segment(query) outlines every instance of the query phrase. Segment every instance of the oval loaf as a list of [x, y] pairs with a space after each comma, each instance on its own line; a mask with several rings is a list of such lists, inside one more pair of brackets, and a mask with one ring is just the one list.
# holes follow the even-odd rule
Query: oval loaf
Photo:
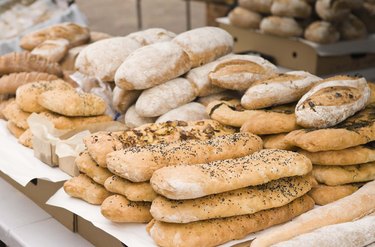
[[206, 107], [203, 105], [199, 103], [195, 102], [191, 102], [191, 103], [186, 104], [172, 110], [166, 113], [159, 117], [156, 121], [156, 123], [171, 121], [175, 120], [186, 121], [194, 121], [206, 119], [210, 119], [207, 113], [206, 112]]

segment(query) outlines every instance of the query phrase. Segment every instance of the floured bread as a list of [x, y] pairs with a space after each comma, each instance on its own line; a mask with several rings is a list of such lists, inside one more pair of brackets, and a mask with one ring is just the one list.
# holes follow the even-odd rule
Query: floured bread
[[314, 202], [309, 196], [305, 195], [284, 206], [276, 208], [265, 210], [252, 214], [224, 218], [214, 219], [183, 224], [167, 223], [153, 220], [147, 225], [147, 230], [156, 243], [160, 246], [171, 247], [179, 246], [180, 247], [203, 246], [216, 246], [235, 239], [242, 239], [248, 234], [262, 230], [275, 225], [287, 222], [307, 211], [314, 207]]
[[312, 23], [305, 29], [304, 34], [305, 39], [318, 43], [324, 44], [328, 44], [337, 42], [340, 38], [340, 34], [337, 30], [334, 25], [333, 26], [330, 22], [322, 21], [316, 21]]
[[78, 177], [74, 177], [69, 180], [65, 182], [63, 187], [65, 192], [69, 195], [73, 197], [79, 198], [91, 204], [99, 205], [103, 203], [103, 201], [112, 194], [106, 190], [103, 186], [96, 183], [87, 176], [81, 173]]
[[23, 36], [20, 41], [20, 45], [23, 49], [30, 50], [34, 49], [37, 46], [47, 40], [65, 39], [69, 41], [69, 47], [77, 46], [88, 42], [90, 38], [89, 29], [74, 23], [66, 22], [65, 23], [61, 23], [50, 26], [37, 31], [31, 32]]
[[[44, 92], [38, 97], [38, 103], [43, 107], [53, 112], [58, 113], [65, 116], [96, 116], [104, 114], [107, 106], [104, 100], [100, 97], [96, 95], [88, 93], [73, 91], [75, 90], [63, 90], [56, 89]], [[69, 104], [64, 104], [68, 98], [69, 100]]]
[[195, 199], [187, 200], [170, 200], [163, 197], [157, 197], [152, 203], [150, 212], [155, 220], [173, 223], [185, 223], [216, 218], [222, 218], [240, 215], [253, 214], [262, 210], [284, 206], [297, 198], [302, 196], [308, 192], [312, 186], [312, 176], [302, 177], [285, 178], [270, 182], [260, 186], [249, 187]]
[[240, 6], [253, 11], [265, 14], [270, 14], [271, 12], [271, 8], [273, 0], [239, 0], [239, 6]]
[[26, 129], [28, 130], [24, 130], [26, 131], [20, 135], [18, 139], [18, 142], [26, 147], [31, 148], [32, 150], [33, 146], [33, 140], [32, 142], [33, 137], [32, 133], [30, 129]]
[[268, 78], [273, 75], [277, 72], [276, 66], [261, 57], [252, 55], [232, 55], [225, 58], [221, 59], [215, 67], [212, 72], [209, 73], [209, 77], [211, 81], [211, 83], [217, 86], [233, 90], [245, 90], [249, 88], [255, 81]]
[[138, 114], [135, 108], [135, 105], [134, 105], [130, 107], [129, 107], [125, 114], [124, 121], [125, 125], [130, 128], [134, 128], [150, 123], [154, 123], [156, 119], [155, 117], [143, 117]]
[[333, 186], [336, 185], [340, 185], [359, 182], [364, 182], [368, 181], [375, 180], [375, 162], [371, 162], [369, 163], [352, 166], [326, 166], [314, 165], [313, 170], [313, 175], [317, 181], [324, 184]]
[[141, 93], [141, 91], [134, 90], [132, 91], [125, 90], [115, 86], [113, 93], [112, 103], [115, 110], [120, 113], [125, 113], [128, 109], [137, 99]]
[[111, 152], [118, 150], [122, 150], [129, 147], [136, 146], [144, 146], [148, 144], [167, 143], [179, 140], [186, 140], [191, 139], [206, 140], [213, 137], [227, 134], [234, 133], [234, 129], [223, 125], [213, 120], [206, 120], [202, 121], [188, 122], [179, 121], [175, 121], [164, 123], [144, 125], [144, 126], [129, 131], [109, 132], [99, 132], [85, 138], [84, 141], [90, 155], [101, 167], [106, 167], [106, 155]]
[[206, 96], [197, 98], [197, 102], [202, 104], [207, 107], [209, 103], [213, 102], [214, 101], [228, 101], [234, 99], [238, 99], [239, 97], [239, 96], [238, 92], [234, 91], [227, 90], [222, 92], [213, 94]]
[[8, 121], [6, 127], [7, 125], [7, 128], [11, 134], [17, 138], [19, 138], [25, 131], [25, 129], [19, 128], [16, 124], [11, 121]]
[[174, 38], [172, 42], [178, 45], [187, 53], [189, 58], [191, 62], [191, 67], [194, 68], [203, 65], [231, 52], [233, 47], [234, 42], [232, 36], [226, 31], [220, 28], [214, 27], [201, 27], [181, 33]]
[[294, 18], [286, 17], [273, 16], [270, 16], [263, 18], [260, 24], [260, 30], [266, 34], [269, 34], [284, 37], [297, 37], [302, 35], [303, 31], [303, 30], [296, 20], [292, 19]]
[[90, 156], [87, 151], [83, 151], [85, 152], [80, 153], [75, 160], [75, 163], [78, 168], [80, 172], [85, 174], [99, 184], [104, 185], [106, 179], [112, 176], [112, 173], [108, 171], [108, 170], [97, 165], [95, 162]]
[[365, 107], [370, 97], [370, 91], [365, 78], [358, 78], [346, 76], [336, 76], [321, 81], [302, 97], [297, 104], [295, 112], [296, 112], [297, 123], [306, 128], [323, 128], [336, 125]]
[[150, 211], [151, 202], [136, 202], [130, 201], [121, 195], [113, 195], [104, 200], [101, 206], [101, 212], [104, 217], [111, 221], [121, 223], [132, 223], [130, 222], [139, 223], [145, 223], [149, 222], [152, 218]]
[[236, 7], [228, 14], [228, 18], [230, 22], [233, 26], [236, 26], [241, 28], [254, 29], [259, 29], [259, 25], [262, 18], [262, 16], [258, 13], [247, 9], [242, 7]]
[[273, 0], [271, 8], [271, 12], [273, 15], [287, 17], [306, 18], [310, 17], [312, 10], [311, 11], [311, 6], [306, 1], [296, 0]]
[[299, 100], [317, 81], [322, 79], [309, 73], [304, 71], [292, 71], [284, 74], [280, 74], [265, 80], [260, 80], [252, 84], [248, 90], [246, 91], [241, 100], [241, 105], [247, 109], [258, 109], [278, 105], [294, 102]]
[[285, 138], [287, 134], [288, 133], [281, 133], [283, 134], [266, 135], [261, 137], [263, 141], [263, 145], [265, 149], [272, 149], [291, 150], [295, 150], [296, 148], [290, 145], [289, 144], [286, 140]]
[[299, 147], [310, 152], [326, 151], [333, 150], [339, 150], [364, 144], [375, 140], [375, 124], [374, 120], [375, 108], [374, 104], [368, 106], [363, 110], [339, 124], [331, 128], [319, 129], [302, 129], [293, 131], [286, 136], [286, 139], [289, 144]]
[[312, 168], [311, 161], [304, 156], [290, 151], [271, 149], [265, 149], [241, 158], [216, 161], [204, 164], [171, 166], [162, 168], [154, 172], [150, 181], [152, 186], [156, 192], [170, 199], [191, 199], [213, 194], [229, 191], [237, 189], [266, 183], [270, 181], [292, 176], [301, 176], [310, 172]]
[[172, 40], [176, 35], [176, 34], [170, 31], [166, 30], [162, 28], [148, 28], [150, 29], [141, 30], [143, 31], [134, 32], [128, 35], [129, 38], [136, 40], [136, 41], [144, 46], [159, 42], [164, 42]]
[[57, 63], [49, 61], [43, 57], [29, 53], [29, 52], [24, 51], [22, 52], [15, 52], [9, 53], [0, 57], [0, 75], [15, 73], [24, 72], [43, 72], [61, 77], [62, 75], [62, 71], [60, 65]]
[[69, 41], [65, 39], [58, 39], [54, 40], [47, 40], [35, 47], [31, 52], [31, 54], [38, 55], [45, 58], [50, 61], [53, 62], [59, 62], [66, 54], [68, 50]]
[[75, 63], [78, 56], [81, 51], [89, 45], [82, 45], [80, 46], [79, 46], [69, 49], [66, 55], [60, 62], [60, 64], [63, 70], [66, 70], [75, 71]]
[[312, 197], [317, 205], [325, 205], [338, 200], [352, 194], [353, 193], [358, 190], [358, 186], [352, 185], [341, 185], [335, 186], [319, 185], [315, 187], [311, 189], [312, 190], [308, 192], [308, 195]]
[[27, 119], [30, 115], [30, 113], [22, 111], [19, 107], [16, 101], [12, 101], [3, 109], [2, 113], [3, 113], [5, 118], [10, 121], [14, 123], [17, 127], [24, 129], [28, 129], [29, 127], [27, 121]]
[[[16, 101], [18, 105], [23, 111], [30, 112], [39, 112], [46, 111], [46, 108], [39, 104], [38, 100], [39, 100], [41, 94], [47, 91], [59, 89], [60, 90], [69, 91], [73, 91], [73, 87], [65, 81], [59, 79], [52, 81], [41, 81], [30, 83], [24, 85], [19, 87], [16, 92]], [[63, 99], [65, 100], [61, 103], [60, 107], [67, 107], [72, 105], [70, 104], [66, 104], [67, 97]]]
[[199, 103], [195, 102], [191, 102], [176, 108], [164, 114], [158, 118], [155, 122], [157, 123], [171, 121], [177, 120], [184, 121], [196, 121], [200, 120], [209, 119], [209, 117], [207, 113], [206, 112], [206, 107], [203, 105]]
[[18, 87], [31, 82], [44, 81], [49, 81], [56, 80], [59, 78], [56, 76], [51, 74], [39, 72], [22, 72], [18, 73], [14, 73], [0, 77], [0, 94], [15, 94]]
[[303, 150], [299, 150], [298, 152], [304, 155], [310, 159], [313, 164], [320, 165], [330, 165], [335, 166], [354, 165], [366, 163], [375, 161], [375, 142], [371, 142], [366, 144], [354, 147], [346, 148], [346, 149], [330, 151], [310, 152]]

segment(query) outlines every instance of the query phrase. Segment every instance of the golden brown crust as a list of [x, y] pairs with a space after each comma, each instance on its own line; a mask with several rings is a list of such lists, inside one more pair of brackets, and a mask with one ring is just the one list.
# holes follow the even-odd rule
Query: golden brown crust
[[74, 177], [71, 179], [65, 182], [63, 188], [67, 194], [73, 197], [79, 198], [89, 203], [93, 204], [98, 205], [102, 204], [105, 199], [111, 195], [111, 193], [107, 191], [104, 187], [96, 183], [90, 178], [84, 174], [80, 174], [78, 177]]
[[0, 102], [0, 119], [2, 119], [7, 120], [7, 119], [4, 114], [3, 112], [6, 107], [12, 102], [15, 101], [15, 98], [9, 98], [9, 99], [1, 101]]
[[108, 191], [125, 196], [127, 198], [132, 201], [145, 201], [152, 202], [157, 196], [156, 192], [153, 190], [149, 182], [134, 183], [128, 180], [122, 178], [116, 175], [113, 175], [106, 180], [104, 184], [105, 187]]
[[62, 75], [62, 71], [60, 65], [57, 63], [51, 62], [44, 58], [24, 51], [25, 52], [15, 52], [9, 53], [0, 57], [0, 75], [15, 73], [24, 72], [33, 72], [31, 71], [39, 72], [43, 72], [55, 75], [61, 77]]
[[41, 56], [52, 62], [59, 62], [67, 53], [68, 49], [69, 41], [65, 39], [57, 39], [55, 40], [47, 40], [35, 47], [31, 52], [31, 54], [33, 54]]
[[80, 153], [75, 160], [75, 164], [76, 164], [80, 172], [84, 173], [85, 174], [99, 184], [104, 185], [106, 179], [112, 176], [112, 173], [108, 171], [108, 170], [97, 165], [95, 162], [90, 156], [87, 151], [83, 151], [85, 152]]
[[18, 127], [17, 126], [14, 122], [10, 121], [8, 121], [6, 127], [7, 125], [7, 128], [11, 134], [17, 138], [19, 138], [25, 131], [26, 130]]
[[242, 28], [259, 29], [259, 25], [262, 18], [262, 16], [256, 12], [251, 11], [242, 7], [235, 7], [228, 15], [229, 20], [232, 25], [235, 26]]
[[27, 119], [30, 115], [30, 113], [22, 111], [19, 107], [16, 101], [12, 100], [3, 110], [2, 112], [5, 118], [10, 121], [14, 123], [18, 127], [24, 129], [28, 129], [29, 127], [27, 121]]
[[280, 134], [270, 135], [263, 136], [261, 137], [263, 141], [263, 145], [265, 149], [275, 149], [288, 150], [292, 151], [296, 149], [296, 147], [289, 145], [290, 144], [286, 141], [285, 137], [287, 134], [288, 133], [284, 133]]
[[318, 185], [318, 186], [311, 189], [308, 193], [309, 196], [313, 198], [313, 199], [317, 205], [325, 205], [338, 200], [352, 194], [353, 193], [358, 190], [358, 186], [352, 185], [326, 186], [328, 185]]
[[305, 212], [313, 208], [314, 202], [309, 196], [305, 195], [282, 207], [265, 210], [253, 214], [224, 218], [201, 221], [184, 224], [165, 223], [158, 221], [152, 221], [148, 226], [148, 232], [157, 244], [164, 247], [179, 247], [202, 246], [216, 246], [234, 239], [242, 239], [248, 234], [262, 230], [278, 224], [284, 223]]
[[33, 149], [33, 145], [32, 138], [33, 140], [33, 135], [30, 129], [27, 129], [23, 134], [19, 136], [18, 141], [18, 142], [26, 147]]
[[146, 223], [152, 220], [152, 217], [149, 211], [151, 204], [150, 202], [136, 202], [130, 201], [121, 195], [113, 195], [104, 200], [101, 206], [101, 212], [104, 217], [111, 221], [121, 223]]

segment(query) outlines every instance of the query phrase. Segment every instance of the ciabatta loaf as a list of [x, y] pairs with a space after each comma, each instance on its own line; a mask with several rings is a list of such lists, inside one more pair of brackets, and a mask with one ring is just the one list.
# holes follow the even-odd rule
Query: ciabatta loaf
[[269, 231], [265, 232], [259, 236], [251, 243], [251, 247], [257, 247], [270, 246], [279, 242], [287, 240], [299, 235], [309, 232], [324, 226], [347, 222], [360, 218], [374, 211], [375, 207], [375, 181], [368, 183], [351, 195], [343, 198], [335, 202], [314, 209], [307, 212], [288, 223], [276, 227]]
[[161, 246], [168, 247], [181, 247], [202, 246], [213, 247], [235, 239], [242, 239], [248, 234], [262, 230], [272, 226], [286, 222], [303, 213], [313, 208], [314, 202], [309, 196], [305, 195], [282, 207], [265, 210], [252, 214], [194, 222], [185, 224], [167, 223], [153, 220], [147, 225], [147, 230], [156, 243]]
[[135, 105], [129, 107], [126, 112], [125, 114], [124, 121], [125, 125], [130, 128], [134, 128], [150, 123], [154, 123], [156, 119], [155, 117], [143, 117], [138, 114], [135, 108]]
[[311, 161], [304, 156], [290, 151], [271, 149], [265, 149], [241, 158], [216, 161], [204, 164], [192, 165], [182, 165], [166, 167], [160, 169], [154, 172], [150, 181], [152, 186], [156, 192], [170, 199], [190, 199], [233, 190], [250, 186], [262, 184], [284, 177], [305, 175], [311, 171], [312, 167]]
[[85, 174], [98, 184], [104, 185], [105, 182], [107, 178], [111, 177], [113, 175], [108, 170], [97, 165], [95, 162], [90, 156], [87, 151], [83, 151], [85, 152], [80, 153], [75, 160], [75, 164], [78, 168], [80, 172]]
[[191, 67], [194, 68], [203, 65], [231, 52], [233, 47], [234, 42], [232, 37], [229, 33], [222, 29], [215, 27], [202, 27], [187, 31], [182, 33], [176, 36], [172, 41], [174, 43], [178, 45], [187, 53], [189, 58], [191, 62]]
[[333, 126], [343, 121], [365, 107], [370, 97], [370, 90], [365, 79], [346, 76], [335, 76], [321, 81], [301, 98], [297, 104], [296, 111], [297, 123], [302, 126], [308, 128], [323, 128]]
[[125, 113], [128, 109], [137, 99], [141, 93], [141, 91], [134, 90], [132, 91], [125, 90], [115, 86], [113, 93], [112, 103], [115, 110], [120, 113]]
[[67, 54], [68, 50], [69, 41], [65, 39], [59, 39], [55, 40], [47, 40], [35, 47], [31, 52], [31, 54], [38, 55], [45, 58], [50, 61], [53, 62], [58, 62]]
[[128, 90], [138, 90], [150, 88], [176, 78], [190, 70], [191, 66], [191, 63], [188, 56], [182, 48], [173, 42], [160, 42], [139, 48], [130, 54], [123, 62], [116, 71], [115, 78], [116, 85], [121, 88]]
[[134, 182], [139, 182], [148, 181], [155, 171], [163, 167], [177, 165], [185, 165], [205, 163], [217, 160], [242, 157], [258, 151], [262, 148], [262, 142], [259, 137], [250, 133], [235, 133], [235, 134], [219, 136], [208, 140], [193, 140], [179, 141], [171, 143], [164, 143], [149, 145], [142, 147], [133, 147], [107, 154], [107, 166], [110, 171], [117, 175]]
[[206, 107], [203, 105], [199, 103], [195, 102], [191, 102], [176, 108], [164, 114], [158, 118], [155, 122], [157, 123], [171, 121], [177, 120], [184, 121], [196, 121], [200, 120], [209, 119], [209, 117], [207, 113], [206, 112]]

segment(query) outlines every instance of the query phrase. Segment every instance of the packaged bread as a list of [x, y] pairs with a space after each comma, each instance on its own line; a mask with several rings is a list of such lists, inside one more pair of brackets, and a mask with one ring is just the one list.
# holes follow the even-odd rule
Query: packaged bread
[[241, 105], [247, 109], [257, 109], [264, 108], [272, 106], [285, 104], [297, 101], [321, 79], [320, 78], [309, 73], [304, 71], [292, 71], [284, 74], [276, 75], [268, 79], [263, 80], [259, 80], [252, 84], [242, 97], [241, 101]]
[[141, 91], [135, 90], [130, 91], [122, 89], [116, 86], [113, 90], [113, 94], [112, 103], [115, 110], [120, 113], [125, 113], [128, 109], [137, 99], [141, 93]]
[[17, 101], [12, 100], [9, 104], [6, 105], [2, 112], [6, 120], [13, 122], [17, 127], [24, 129], [28, 129], [29, 127], [27, 121], [27, 119], [30, 115], [30, 113], [22, 111], [16, 102]]
[[15, 94], [18, 87], [31, 82], [44, 81], [49, 81], [56, 80], [59, 78], [58, 77], [52, 74], [45, 73], [39, 72], [21, 72], [19, 73], [12, 73], [8, 75], [5, 75], [0, 78], [0, 94]]
[[114, 175], [108, 178], [107, 178], [104, 184], [105, 188], [109, 191], [113, 193], [122, 195], [131, 201], [141, 201], [152, 202], [157, 196], [156, 192], [152, 188], [149, 182], [145, 182], [135, 183], [120, 177], [116, 175]]
[[205, 120], [203, 121], [188, 122], [178, 121], [173, 121], [165, 123], [151, 124], [145, 125], [133, 130], [114, 132], [99, 132], [85, 138], [84, 141], [90, 155], [101, 167], [106, 167], [106, 155], [114, 151], [123, 149], [134, 146], [144, 146], [148, 144], [167, 143], [179, 140], [186, 140], [191, 139], [206, 140], [215, 136], [219, 136], [236, 132], [233, 128], [222, 125], [216, 121], [212, 120]]
[[132, 147], [107, 154], [107, 166], [110, 171], [117, 175], [134, 182], [141, 182], [150, 180], [153, 173], [160, 168], [168, 166], [188, 165], [204, 163], [219, 160], [241, 157], [256, 152], [262, 148], [262, 142], [259, 137], [250, 133], [235, 133], [235, 134], [219, 136], [208, 140], [192, 140], [180, 141], [164, 144], [164, 143], [148, 145], [143, 147]]
[[250, 10], [264, 14], [270, 14], [271, 12], [271, 8], [273, 0], [239, 0], [239, 6], [243, 7]]
[[265, 210], [252, 214], [224, 218], [214, 219], [183, 224], [168, 223], [154, 220], [147, 225], [147, 230], [156, 243], [161, 246], [169, 247], [212, 246], [216, 246], [235, 239], [242, 239], [247, 235], [270, 227], [276, 225], [287, 222], [309, 210], [314, 207], [314, 202], [309, 196], [305, 195], [284, 206], [276, 208]]
[[126, 112], [125, 114], [124, 121], [125, 125], [130, 128], [134, 128], [150, 123], [154, 123], [156, 119], [155, 117], [143, 117], [138, 114], [136, 110], [135, 105], [129, 107]]
[[35, 47], [31, 52], [31, 54], [38, 55], [45, 58], [50, 61], [53, 62], [59, 62], [66, 54], [68, 50], [69, 41], [65, 39], [58, 39], [54, 40], [47, 40]]
[[196, 98], [196, 91], [193, 84], [184, 78], [177, 78], [166, 82], [160, 85], [144, 90], [140, 95], [136, 102], [135, 107], [136, 110], [139, 115], [145, 117], [158, 117], [171, 110], [190, 102]]
[[312, 23], [305, 29], [304, 34], [305, 39], [306, 39], [313, 42], [324, 44], [328, 44], [337, 42], [340, 38], [340, 34], [332, 23], [325, 21], [316, 21]]
[[[42, 93], [51, 90], [58, 89], [66, 91], [73, 91], [73, 87], [65, 81], [59, 79], [52, 81], [40, 81], [26, 84], [19, 87], [16, 92], [16, 101], [18, 105], [23, 111], [30, 112], [39, 112], [46, 111], [46, 108], [39, 104], [38, 100]], [[66, 97], [60, 107], [67, 107], [66, 102]]]
[[[118, 68], [115, 75], [115, 82], [118, 87], [128, 90], [138, 90], [150, 88], [173, 79], [189, 71], [191, 67], [191, 63], [187, 54], [180, 46], [172, 42], [161, 42], [142, 47], [131, 53]], [[147, 70], [147, 74], [143, 72]]]
[[104, 200], [101, 206], [101, 212], [103, 216], [111, 221], [121, 223], [146, 223], [152, 220], [152, 217], [149, 210], [150, 210], [151, 202], [136, 202], [130, 201], [121, 195], [112, 195]]
[[143, 45], [143, 46], [153, 44], [153, 43], [164, 42], [172, 40], [176, 35], [176, 34], [170, 31], [166, 30], [162, 28], [150, 28], [145, 30], [134, 32], [128, 35], [128, 37], [135, 40], [139, 43]]
[[75, 164], [80, 172], [85, 174], [98, 184], [104, 185], [105, 182], [107, 178], [111, 177], [113, 175], [108, 170], [97, 165], [95, 162], [90, 156], [87, 151], [83, 151], [77, 156], [75, 160]]
[[90, 36], [88, 28], [79, 25], [74, 23], [66, 22], [65, 23], [61, 23], [50, 26], [37, 31], [32, 32], [27, 34], [22, 37], [20, 41], [20, 45], [23, 49], [30, 50], [34, 49], [37, 46], [47, 40], [65, 39], [69, 41], [69, 47], [73, 47], [89, 42]]
[[33, 135], [30, 129], [25, 130], [20, 136], [19, 135], [18, 142], [24, 146], [32, 149], [33, 147]]
[[350, 8], [350, 3], [348, 3], [352, 1], [342, 0], [317, 0], [315, 4], [315, 10], [318, 16], [322, 19], [326, 21], [334, 21], [336, 22], [344, 20], [350, 13], [351, 9]]
[[265, 149], [247, 156], [234, 159], [214, 161], [206, 164], [170, 166], [162, 168], [154, 172], [150, 181], [152, 186], [156, 192], [170, 199], [191, 199], [233, 190], [250, 186], [262, 184], [285, 177], [305, 175], [311, 171], [312, 167], [311, 161], [303, 155], [289, 151], [273, 149]]
[[309, 196], [311, 196], [317, 205], [325, 205], [350, 195], [356, 191], [358, 190], [358, 186], [354, 185], [349, 185], [351, 184], [345, 185], [330, 186], [326, 185], [320, 184], [318, 185], [313, 188], [308, 192]]
[[310, 232], [321, 227], [340, 223], [349, 222], [364, 216], [374, 211], [375, 205], [375, 181], [368, 183], [352, 194], [339, 200], [324, 206], [318, 207], [311, 210], [296, 218], [292, 221], [274, 228], [257, 236], [250, 246], [253, 247], [270, 246], [279, 242], [288, 240], [299, 235]]
[[182, 33], [176, 36], [172, 41], [174, 43], [178, 45], [187, 53], [191, 63], [192, 68], [198, 67], [215, 60], [220, 57], [230, 53], [232, 51], [234, 42], [232, 36], [226, 31], [222, 29], [215, 27], [202, 27], [187, 31]]
[[286, 17], [273, 16], [270, 16], [263, 18], [260, 24], [260, 30], [266, 34], [269, 34], [284, 37], [297, 37], [302, 35], [303, 31], [303, 30], [296, 20], [292, 19], [294, 18]]
[[[104, 114], [107, 107], [107, 105], [103, 99], [95, 94], [75, 91], [76, 90], [68, 90], [54, 89], [43, 92], [39, 95], [38, 100], [39, 105], [53, 112], [61, 114], [61, 115], [74, 117], [79, 116], [96, 116]], [[69, 100], [69, 104], [64, 104], [68, 98]]]
[[271, 9], [271, 13], [276, 16], [290, 17], [301, 18], [306, 18], [310, 17], [312, 10], [310, 5], [306, 1], [296, 0], [273, 0], [272, 3]]
[[212, 84], [224, 88], [234, 90], [244, 90], [248, 89], [250, 85], [254, 83], [255, 81], [268, 78], [274, 75], [277, 71], [276, 66], [259, 56], [249, 55], [232, 55], [222, 59], [218, 62], [213, 70], [208, 74]]
[[242, 28], [253, 29], [259, 29], [259, 27], [262, 17], [259, 13], [252, 11], [242, 7], [235, 7], [228, 15], [229, 20], [232, 25], [235, 26]]
[[62, 71], [60, 65], [54, 62], [52, 62], [40, 56], [32, 54], [29, 52], [24, 51], [22, 52], [15, 52], [9, 53], [0, 57], [0, 76], [6, 74], [16, 73], [23, 72], [43, 72], [61, 77], [62, 75]]
[[101, 205], [105, 199], [112, 194], [106, 190], [103, 186], [96, 183], [90, 178], [84, 174], [80, 174], [79, 176], [71, 178], [71, 179], [65, 182], [63, 187], [65, 192], [72, 197], [79, 198], [91, 204], [97, 205]]
[[195, 102], [191, 102], [176, 108], [164, 114], [158, 118], [155, 122], [157, 123], [171, 121], [175, 120], [186, 121], [196, 121], [200, 120], [209, 119], [209, 117], [207, 113], [206, 112], [206, 107], [203, 105], [199, 103]]
[[300, 177], [284, 178], [266, 183], [258, 186], [248, 187], [227, 192], [203, 197], [201, 198], [186, 200], [170, 200], [160, 196], [153, 200], [150, 211], [155, 220], [172, 223], [186, 223], [203, 220], [218, 218], [222, 218], [240, 215], [253, 214], [260, 211], [283, 206], [300, 197], [307, 193], [312, 187], [312, 176]]
[[17, 138], [22, 135], [25, 131], [25, 129], [19, 128], [16, 124], [11, 121], [8, 121], [6, 125], [7, 128], [11, 134]]
[[340, 32], [340, 37], [344, 40], [349, 40], [362, 39], [366, 37], [367, 35], [367, 30], [365, 25], [359, 18], [352, 14], [349, 15], [349, 16], [339, 23], [338, 28], [339, 34]]
[[321, 81], [303, 96], [296, 105], [296, 109], [295, 111], [298, 125], [308, 128], [323, 128], [333, 126], [343, 121], [365, 107], [370, 97], [370, 90], [364, 77], [360, 78], [345, 76], [334, 76]]

